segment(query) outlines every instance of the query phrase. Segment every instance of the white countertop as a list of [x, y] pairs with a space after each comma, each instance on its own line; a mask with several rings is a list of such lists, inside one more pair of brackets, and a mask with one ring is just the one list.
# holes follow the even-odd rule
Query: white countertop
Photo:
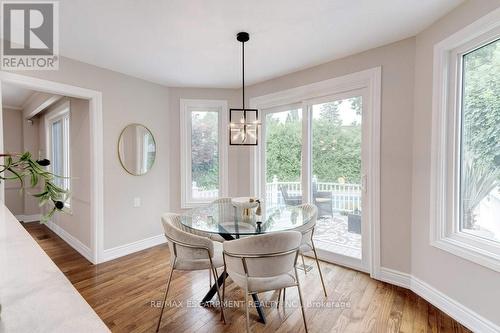
[[0, 303], [2, 308], [0, 315], [0, 332], [83, 332], [88, 333], [110, 331], [94, 311], [63, 274], [4, 205], [0, 202]]

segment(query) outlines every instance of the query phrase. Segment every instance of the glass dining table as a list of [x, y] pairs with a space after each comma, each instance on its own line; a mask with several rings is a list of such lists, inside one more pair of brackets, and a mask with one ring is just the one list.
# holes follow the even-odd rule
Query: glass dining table
[[[289, 206], [273, 209], [268, 209], [265, 213], [260, 216], [255, 214], [253, 209], [247, 210], [243, 208], [235, 206], [230, 202], [213, 203], [206, 206], [198, 207], [185, 212], [181, 216], [181, 224], [191, 230], [220, 236], [227, 241], [250, 236], [281, 231], [286, 231], [307, 228], [306, 225], [314, 219], [311, 211], [302, 209], [300, 206]], [[216, 294], [217, 283], [221, 287], [228, 275], [224, 272], [219, 275], [217, 280], [200, 303], [206, 306]], [[265, 323], [266, 321], [262, 305], [256, 294], [252, 296], [261, 321]]]

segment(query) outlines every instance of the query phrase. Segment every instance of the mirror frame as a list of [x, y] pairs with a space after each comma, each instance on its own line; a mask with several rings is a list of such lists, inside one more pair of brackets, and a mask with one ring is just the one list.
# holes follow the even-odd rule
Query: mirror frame
[[[148, 127], [140, 123], [130, 123], [126, 125], [125, 125], [123, 129], [120, 132], [120, 133], [117, 144], [117, 153], [119, 162], [123, 169], [124, 170], [129, 174], [137, 177], [147, 175], [151, 170], [154, 166], [156, 161], [157, 145], [154, 134], [153, 133]], [[155, 158], [152, 164], [150, 169], [146, 172], [141, 174], [135, 174], [130, 172], [125, 166], [121, 158], [120, 153], [120, 143], [123, 135], [126, 129], [134, 125], [143, 127], [150, 133], [152, 138], [155, 145]]]

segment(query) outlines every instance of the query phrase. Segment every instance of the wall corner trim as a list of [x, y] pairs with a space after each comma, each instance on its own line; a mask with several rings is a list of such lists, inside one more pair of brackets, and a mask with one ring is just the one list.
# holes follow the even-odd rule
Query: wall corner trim
[[380, 272], [377, 279], [385, 282], [409, 289], [429, 302], [474, 332], [491, 333], [496, 333], [500, 332], [500, 326], [483, 317], [469, 308], [448, 296], [434, 287], [414, 276], [410, 274], [387, 268], [381, 267]]
[[383, 267], [381, 267], [377, 277], [373, 277], [379, 280], [404, 288], [411, 289], [411, 282], [412, 278], [410, 274], [391, 269]]
[[48, 221], [46, 224], [47, 227], [60, 237], [68, 244], [79, 253], [92, 263], [95, 264], [96, 262], [91, 249], [65, 230], [58, 225], [51, 221]]
[[117, 246], [103, 251], [103, 256], [101, 259], [100, 263], [111, 260], [149, 248], [158, 245], [165, 243], [166, 241], [164, 234], [157, 235], [137, 241], [122, 245]]

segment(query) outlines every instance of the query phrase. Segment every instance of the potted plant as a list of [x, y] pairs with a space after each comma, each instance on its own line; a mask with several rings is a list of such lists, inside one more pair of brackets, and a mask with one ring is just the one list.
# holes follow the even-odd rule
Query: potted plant
[[60, 211], [64, 208], [66, 199], [68, 198], [68, 192], [58, 186], [53, 182], [55, 178], [59, 176], [53, 174], [45, 169], [46, 166], [50, 165], [50, 161], [46, 159], [38, 160], [33, 159], [30, 152], [26, 152], [21, 154], [17, 153], [8, 153], [0, 154], [0, 158], [3, 158], [3, 162], [0, 162], [0, 182], [10, 180], [19, 181], [21, 185], [21, 191], [26, 191], [26, 178], [29, 178], [29, 182], [30, 188], [35, 188], [41, 184], [40, 192], [32, 194], [39, 202], [40, 207], [51, 207], [42, 217], [41, 222], [46, 223], [55, 213], [56, 211]]

